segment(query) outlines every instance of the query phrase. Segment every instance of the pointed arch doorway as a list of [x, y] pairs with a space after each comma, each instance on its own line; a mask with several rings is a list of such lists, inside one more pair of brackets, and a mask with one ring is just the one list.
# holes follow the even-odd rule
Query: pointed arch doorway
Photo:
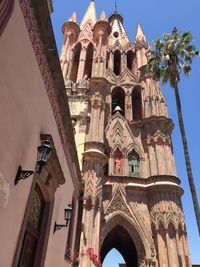
[[126, 229], [120, 225], [116, 225], [108, 234], [104, 240], [102, 245], [101, 252], [101, 258], [102, 262], [103, 262], [108, 253], [114, 248], [121, 254], [124, 259], [126, 266], [127, 267], [137, 267], [138, 265], [138, 257], [135, 245], [132, 239]]
[[[138, 226], [132, 219], [123, 212], [118, 210], [113, 212], [114, 213], [108, 214], [105, 218], [104, 225], [102, 225], [101, 233], [100, 252], [100, 256], [102, 264], [107, 255], [114, 247], [121, 254], [124, 259], [126, 267], [141, 267], [146, 266], [145, 261], [150, 258], [150, 248], [146, 239], [140, 228]], [[155, 266], [153, 264], [147, 266]]]

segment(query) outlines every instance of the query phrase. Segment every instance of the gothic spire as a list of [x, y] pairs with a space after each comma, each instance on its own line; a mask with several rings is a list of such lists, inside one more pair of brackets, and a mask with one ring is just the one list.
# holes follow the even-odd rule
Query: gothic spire
[[143, 48], [147, 49], [148, 48], [148, 44], [145, 36], [141, 26], [139, 22], [138, 21], [136, 35], [135, 46], [136, 50]]
[[90, 21], [92, 25], [93, 26], [96, 22], [97, 21], [96, 16], [96, 10], [95, 1], [93, 0], [91, 0], [86, 12], [80, 25], [80, 28], [82, 28]]
[[136, 37], [136, 42], [139, 41], [143, 40], [146, 41], [146, 38], [143, 31], [141, 26], [139, 22], [138, 22], [137, 26]]
[[106, 16], [105, 11], [102, 11], [102, 12], [99, 18], [100, 21], [105, 21], [106, 20]]
[[69, 21], [74, 22], [76, 23], [77, 21], [76, 11], [75, 13], [74, 11], [69, 19]]

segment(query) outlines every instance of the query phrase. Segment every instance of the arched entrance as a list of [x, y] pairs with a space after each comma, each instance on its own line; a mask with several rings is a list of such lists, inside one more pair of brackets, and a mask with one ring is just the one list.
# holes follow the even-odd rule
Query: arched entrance
[[102, 227], [101, 235], [100, 248], [100, 256], [102, 264], [107, 254], [114, 248], [117, 249], [124, 259], [127, 267], [136, 267], [145, 266], [147, 259], [151, 259], [151, 250], [147, 240], [143, 232], [131, 218], [121, 211], [116, 211], [106, 216], [104, 224]]
[[120, 252], [124, 259], [126, 264], [126, 267], [137, 267], [138, 265], [138, 258], [136, 248], [134, 243], [125, 228], [120, 225], [117, 225], [110, 231], [104, 240], [101, 250], [101, 261], [103, 262], [106, 256], [109, 252], [110, 250], [114, 248], [118, 250]]

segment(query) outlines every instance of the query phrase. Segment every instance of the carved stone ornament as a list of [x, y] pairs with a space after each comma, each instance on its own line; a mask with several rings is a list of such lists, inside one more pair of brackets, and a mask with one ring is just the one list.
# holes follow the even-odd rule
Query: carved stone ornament
[[93, 107], [95, 104], [96, 102], [100, 108], [103, 98], [102, 100], [102, 96], [99, 92], [95, 92], [90, 98], [90, 100]]
[[90, 197], [91, 199], [96, 200], [100, 200], [102, 196], [102, 179], [97, 177], [95, 171], [92, 170], [91, 172], [90, 170], [86, 172], [84, 176], [85, 187], [84, 198], [86, 199]]
[[128, 215], [132, 217], [125, 201], [123, 198], [120, 188], [117, 188], [113, 197], [105, 212], [106, 215], [110, 215], [109, 214], [114, 212], [115, 211], [121, 211]]
[[165, 198], [161, 196], [162, 201], [158, 201], [158, 202], [154, 204], [150, 212], [151, 220], [155, 226], [156, 229], [158, 229], [161, 222], [166, 230], [171, 222], [174, 225], [175, 229], [178, 229], [179, 225], [184, 229], [184, 217], [182, 209], [178, 206], [178, 204], [173, 201], [166, 200], [162, 200]]
[[0, 208], [5, 208], [7, 206], [10, 194], [10, 185], [7, 181], [3, 174], [0, 171]]
[[143, 38], [139, 39], [137, 39], [135, 45], [135, 49], [137, 50], [143, 48], [148, 49], [148, 45], [147, 41]]

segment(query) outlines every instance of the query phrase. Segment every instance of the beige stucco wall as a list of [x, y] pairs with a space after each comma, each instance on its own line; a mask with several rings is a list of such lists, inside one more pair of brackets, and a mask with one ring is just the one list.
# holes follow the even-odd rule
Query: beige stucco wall
[[[72, 200], [73, 186], [56, 125], [52, 110], [35, 56], [20, 7], [18, 1], [15, 1], [14, 11], [8, 24], [0, 39], [0, 98], [1, 102], [0, 107], [0, 177], [0, 197], [1, 201], [0, 212], [0, 219], [1, 223], [0, 232], [0, 262], [2, 267], [10, 267], [12, 264], [28, 199], [33, 177], [19, 182], [17, 186], [13, 185], [18, 165], [22, 165], [23, 169], [34, 170], [36, 162], [37, 151], [37, 147], [40, 143], [40, 133], [52, 135], [57, 153], [66, 181], [66, 184], [57, 189], [55, 196], [54, 210], [52, 218], [47, 256], [45, 262], [45, 266], [51, 267], [60, 266], [65, 266], [64, 259], [64, 251], [66, 244], [67, 230], [63, 229], [53, 235], [53, 229], [55, 221], [58, 223], [64, 223], [63, 216], [64, 208], [67, 203]], [[4, 197], [8, 200], [6, 204]]]
[[88, 101], [81, 99], [83, 98], [74, 100], [76, 99], [70, 98], [69, 101], [70, 112], [72, 117], [80, 117], [77, 121], [75, 127], [75, 139], [76, 145], [80, 168], [82, 171], [82, 161], [84, 149], [84, 145], [86, 136], [86, 118], [82, 118], [81, 120], [81, 114], [86, 112], [88, 108]]

